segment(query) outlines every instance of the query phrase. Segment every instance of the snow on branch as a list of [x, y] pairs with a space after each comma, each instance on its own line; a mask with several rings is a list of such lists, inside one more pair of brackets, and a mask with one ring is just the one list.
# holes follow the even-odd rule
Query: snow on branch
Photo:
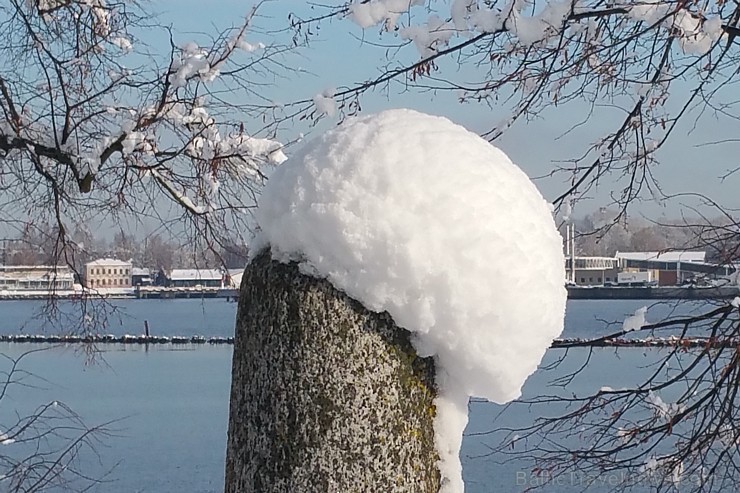
[[[613, 193], [614, 205], [622, 208], [643, 196], [659, 200], [663, 195], [652, 171], [659, 154], [677, 126], [708, 95], [717, 98], [720, 91], [727, 90], [738, 61], [735, 48], [737, 5], [713, 0], [700, 6], [693, 2], [659, 0], [603, 2], [596, 0], [556, 0], [541, 2], [510, 0], [499, 2], [464, 0], [423, 2], [404, 0], [353, 0], [310, 19], [292, 18], [295, 33], [311, 32], [311, 27], [331, 16], [346, 18], [349, 24], [365, 29], [378, 26], [381, 43], [397, 40], [392, 61], [375, 76], [335, 92], [332, 99], [340, 115], [351, 115], [361, 107], [361, 98], [366, 92], [379, 88], [385, 90], [397, 83], [398, 90], [453, 92], [460, 103], [492, 106], [496, 117], [485, 137], [493, 141], [519, 122], [539, 118], [543, 110], [554, 106], [585, 105], [584, 118], [605, 111], [603, 102], [624, 112], [624, 118], [609, 116], [616, 124], [592, 141], [567, 164], [555, 164], [554, 174], [567, 175], [577, 185], [561, 194], [578, 200], [592, 192], [607, 174], [622, 186]], [[319, 95], [296, 103], [310, 112], [328, 102]], [[688, 79], [692, 92], [671, 90], [676, 83], [684, 87]], [[573, 133], [578, 125], [563, 131]]]
[[[24, 1], [0, 0], [0, 12], [12, 14], [0, 17], [0, 168], [3, 172], [4, 190], [12, 190], [29, 216], [53, 223], [61, 232], [89, 213], [160, 217], [170, 204], [177, 206], [166, 214], [184, 213], [187, 221], [197, 221], [201, 235], [224, 238], [235, 229], [249, 231], [251, 221], [248, 216], [268, 169], [286, 160], [281, 142], [270, 132], [275, 115], [249, 79], [291, 70], [280, 58], [290, 48], [253, 39], [249, 27], [256, 10], [250, 11], [240, 26], [176, 43], [174, 34], [136, 3], [101, 0], [58, 1], [54, 0]], [[153, 52], [137, 39], [142, 35], [170, 38], [163, 51]], [[17, 210], [1, 214], [10, 218]]]

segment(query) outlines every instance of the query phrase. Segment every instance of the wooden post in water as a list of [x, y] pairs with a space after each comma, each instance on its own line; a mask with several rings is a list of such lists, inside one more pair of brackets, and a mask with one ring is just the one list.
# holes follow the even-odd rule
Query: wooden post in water
[[434, 404], [434, 367], [432, 359], [417, 357], [407, 331], [396, 326], [388, 313], [372, 313], [324, 280], [300, 274], [297, 265], [274, 262], [267, 250], [256, 257], [247, 268], [239, 299], [233, 360], [231, 400], [227, 449], [225, 493], [313, 493], [402, 492], [438, 493], [440, 480], [433, 434]]

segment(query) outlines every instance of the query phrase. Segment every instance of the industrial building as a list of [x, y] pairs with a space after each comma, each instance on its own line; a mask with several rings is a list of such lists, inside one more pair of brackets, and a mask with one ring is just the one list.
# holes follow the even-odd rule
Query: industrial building
[[581, 286], [642, 285], [679, 286], [685, 284], [697, 283], [708, 278], [730, 277], [735, 271], [734, 267], [706, 263], [706, 251], [671, 251], [669, 252], [616, 252], [614, 257], [601, 257], [571, 256], [565, 260], [566, 273], [569, 284]]
[[666, 252], [616, 252], [615, 256], [618, 260], [620, 271], [627, 272], [649, 272], [658, 285], [665, 286], [674, 286], [692, 282], [698, 279], [710, 277], [727, 276], [735, 270], [731, 267], [718, 265], [706, 262], [706, 251], [668, 251]]
[[619, 271], [617, 258], [608, 257], [588, 257], [580, 256], [578, 257], [566, 258], [566, 270], [570, 284], [583, 285], [602, 285], [611, 283], [617, 281], [617, 276]]

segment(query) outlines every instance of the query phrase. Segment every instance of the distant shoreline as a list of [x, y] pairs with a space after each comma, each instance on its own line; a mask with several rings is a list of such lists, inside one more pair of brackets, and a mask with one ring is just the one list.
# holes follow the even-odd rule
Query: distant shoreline
[[[7, 300], [65, 300], [96, 299], [189, 299], [220, 298], [228, 301], [237, 300], [239, 295], [239, 288], [209, 288], [185, 287], [177, 288], [155, 287], [147, 287], [137, 289], [88, 292], [70, 291], [49, 292], [45, 291], [0, 291], [0, 302]], [[568, 299], [575, 300], [691, 300], [732, 299], [740, 295], [740, 286], [706, 287], [666, 287], [662, 286], [646, 287], [569, 286], [568, 286]]]
[[567, 286], [568, 294], [568, 299], [579, 300], [654, 300], [658, 299], [665, 300], [669, 299], [680, 300], [732, 299], [740, 295], [740, 286], [706, 287], [685, 287], [665, 286], [643, 287], [617, 287], [595, 286]]
[[197, 287], [148, 287], [87, 291], [48, 291], [38, 290], [30, 291], [10, 290], [0, 291], [0, 301], [37, 300], [49, 301], [56, 300], [107, 299], [187, 299], [220, 298], [231, 300], [238, 298], [238, 288]]

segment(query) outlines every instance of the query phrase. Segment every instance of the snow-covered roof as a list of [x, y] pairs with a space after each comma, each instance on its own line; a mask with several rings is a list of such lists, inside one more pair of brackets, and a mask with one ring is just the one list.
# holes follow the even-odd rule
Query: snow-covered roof
[[134, 267], [131, 272], [133, 277], [134, 276], [149, 276], [150, 274], [150, 270], [146, 268], [140, 268]]
[[667, 252], [617, 252], [615, 256], [620, 259], [643, 261], [666, 262], [671, 263], [680, 262], [705, 263], [706, 252], [702, 251], [669, 251]]
[[240, 286], [243, 276], [243, 271], [241, 271], [235, 274], [230, 274], [230, 279], [232, 286], [239, 288], [238, 287]]
[[71, 272], [71, 268], [66, 265], [8, 265], [0, 264], [0, 271], [5, 271], [9, 272], [14, 271], [47, 271], [51, 272], [55, 271], [60, 272]]
[[0, 269], [0, 280], [33, 281], [49, 281], [53, 280], [62, 281], [66, 280], [70, 281], [74, 280], [74, 274], [69, 268], [57, 269], [55, 271], [53, 267], [47, 267], [47, 269], [43, 269], [29, 267], [17, 269]]
[[221, 280], [223, 276], [220, 270], [216, 269], [174, 269], [170, 272], [169, 279], [174, 280]]
[[88, 266], [129, 266], [133, 265], [129, 261], [125, 261], [109, 258], [102, 258], [104, 259], [99, 259], [89, 262], [84, 265]]

